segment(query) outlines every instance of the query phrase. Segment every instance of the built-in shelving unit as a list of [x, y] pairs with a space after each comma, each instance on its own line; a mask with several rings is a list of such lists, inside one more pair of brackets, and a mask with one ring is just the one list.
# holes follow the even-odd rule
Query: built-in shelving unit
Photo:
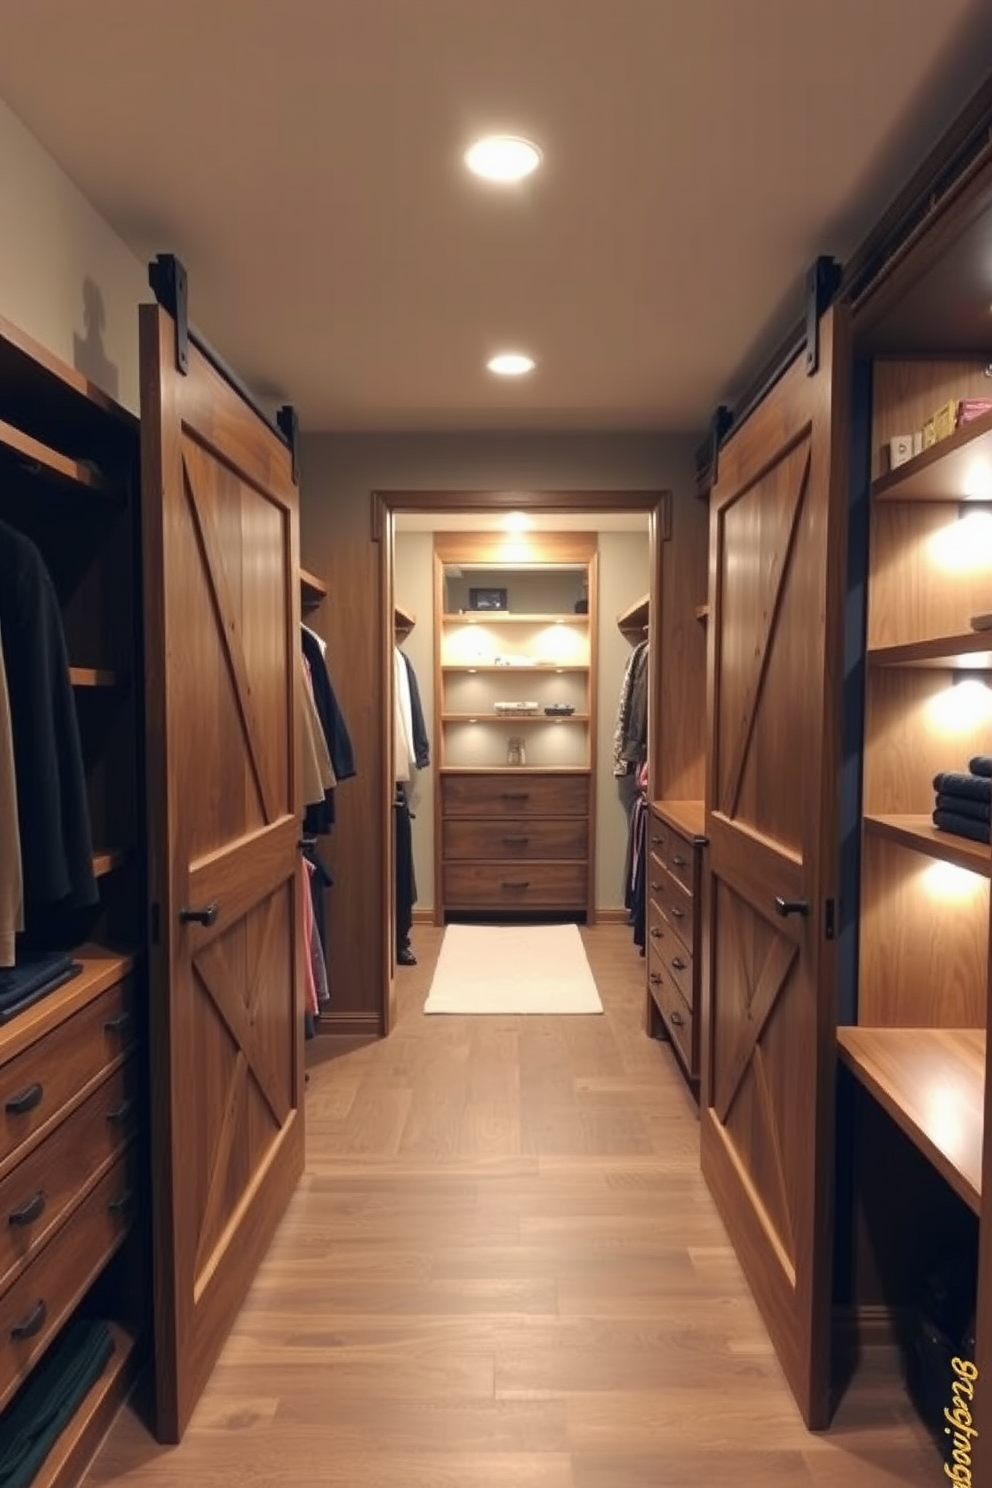
[[645, 594], [617, 615], [617, 625], [622, 634], [633, 644], [647, 637], [650, 620], [650, 594]]
[[[992, 501], [992, 412], [967, 424], [902, 465], [878, 477], [873, 484], [873, 499], [903, 501]], [[988, 396], [987, 386], [975, 395]]]
[[300, 568], [301, 602], [304, 612], [318, 608], [327, 597], [328, 592], [326, 584], [318, 577], [305, 569]]

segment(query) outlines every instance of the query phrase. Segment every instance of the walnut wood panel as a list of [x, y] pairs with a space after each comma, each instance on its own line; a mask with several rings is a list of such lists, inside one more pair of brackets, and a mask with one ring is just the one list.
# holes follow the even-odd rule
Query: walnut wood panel
[[473, 531], [460, 533], [444, 531], [435, 533], [434, 550], [441, 563], [505, 565], [512, 567], [522, 562], [547, 563], [589, 563], [597, 550], [597, 536], [595, 532], [542, 532], [529, 536], [508, 535]]
[[133, 1154], [129, 1152], [116, 1162], [79, 1207], [71, 1224], [66, 1224], [42, 1250], [0, 1300], [0, 1409], [4, 1408], [33, 1365], [122, 1242], [132, 1220], [135, 1202]]
[[[812, 377], [798, 357], [721, 452], [718, 482], [711, 493], [708, 685], [707, 871], [709, 999], [701, 1117], [701, 1161], [805, 1421], [813, 1428], [828, 1418], [834, 1085], [834, 954], [824, 932], [824, 904], [836, 895], [835, 832], [846, 533], [846, 428], [848, 345], [845, 311], [835, 307], [820, 322], [819, 368]], [[808, 912], [778, 917], [777, 898], [804, 903]]]
[[589, 824], [586, 818], [521, 818], [507, 817], [499, 821], [449, 818], [443, 823], [443, 856], [447, 859], [566, 859], [586, 861], [589, 855]]
[[899, 645], [933, 638], [968, 633], [972, 616], [987, 611], [992, 575], [992, 543], [988, 541], [987, 524], [991, 521], [987, 513], [963, 510], [952, 503], [874, 503], [871, 518], [871, 578], [868, 611], [868, 646], [872, 648]]
[[858, 1022], [865, 1027], [976, 1028], [985, 1027], [988, 945], [989, 879], [938, 863], [883, 838], [867, 833], [863, 841]]
[[660, 822], [667, 825], [687, 839], [701, 838], [705, 837], [705, 803], [703, 799], [661, 799], [651, 802], [652, 813]]
[[140, 1089], [136, 1059], [132, 1059], [113, 1073], [73, 1115], [59, 1126], [0, 1182], [0, 1295], [52, 1236], [136, 1132]]
[[443, 869], [444, 904], [451, 910], [478, 908], [495, 911], [503, 909], [520, 911], [557, 908], [586, 911], [588, 868], [583, 863], [529, 861], [524, 863], [446, 863]]
[[660, 957], [651, 949], [648, 956], [648, 987], [653, 1002], [660, 1014], [666, 1032], [691, 1080], [695, 1079], [698, 1072], [697, 1041], [692, 1008], [686, 1000]]
[[133, 986], [130, 978], [109, 989], [0, 1068], [0, 1173], [1, 1177], [78, 1105], [125, 1055], [133, 1044], [136, 1030]]
[[707, 598], [709, 506], [687, 492], [671, 503], [671, 521], [668, 539], [661, 543], [660, 625], [653, 627], [651, 660], [658, 700], [656, 721], [657, 743], [652, 740], [650, 752], [652, 790], [656, 796], [680, 800], [703, 799], [705, 781], [706, 723], [706, 631], [696, 618], [696, 607]]
[[942, 771], [967, 771], [971, 756], [988, 751], [988, 710], [984, 693], [973, 694], [974, 682], [960, 688], [954, 684], [955, 673], [924, 668], [878, 668], [871, 671], [866, 699], [863, 790], [864, 810], [871, 814], [932, 814], [935, 805], [934, 776]]
[[441, 777], [440, 797], [444, 816], [502, 817], [587, 817], [589, 812], [589, 773], [569, 774], [527, 774], [515, 779], [515, 772], [445, 775]]
[[952, 399], [992, 397], [992, 380], [985, 376], [986, 358], [898, 358], [879, 357], [873, 364], [872, 478], [879, 479], [888, 473], [888, 443], [893, 438], [920, 430], [937, 408]]
[[[295, 705], [300, 607], [297, 505], [289, 452], [194, 348], [187, 377], [175, 371], [174, 326], [164, 311], [145, 306], [141, 324], [146, 629], [152, 658], [147, 699], [149, 799], [162, 804], [160, 828], [152, 837], [150, 891], [162, 931], [152, 956], [152, 1077], [157, 1428], [162, 1440], [179, 1439], [302, 1169], [302, 987], [299, 956]], [[184, 920], [186, 909], [213, 915], [212, 930]]]
[[914, 1143], [919, 1146], [972, 1211], [981, 1213], [981, 1173], [985, 1095], [986, 1038], [984, 1030], [893, 1028], [879, 1029], [864, 1026], [838, 1028], [839, 1049], [846, 1064]]
[[[693, 895], [697, 889], [697, 874], [698, 858], [694, 843], [679, 833], [669, 830], [664, 833], [664, 844], [652, 846], [652, 858], [660, 862], [666, 871], [675, 878], [688, 895]], [[652, 830], [652, 838], [657, 834]]]
[[687, 949], [692, 950], [694, 946], [697, 920], [695, 899], [676, 878], [666, 870], [660, 860], [652, 853], [649, 865], [649, 878], [648, 885], [650, 902], [658, 908]]

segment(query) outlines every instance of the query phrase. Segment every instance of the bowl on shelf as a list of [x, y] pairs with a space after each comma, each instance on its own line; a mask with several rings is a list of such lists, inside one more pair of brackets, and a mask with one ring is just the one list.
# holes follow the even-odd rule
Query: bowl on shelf
[[549, 717], [565, 717], [573, 715], [576, 711], [573, 705], [561, 703], [557, 703], [549, 705], [544, 708], [545, 715]]

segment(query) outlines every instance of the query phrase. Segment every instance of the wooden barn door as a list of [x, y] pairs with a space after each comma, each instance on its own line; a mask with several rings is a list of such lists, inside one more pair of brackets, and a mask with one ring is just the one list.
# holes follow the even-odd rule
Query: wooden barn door
[[150, 305], [141, 311], [141, 347], [150, 855], [152, 1125], [155, 1361], [158, 1432], [164, 1441], [179, 1440], [303, 1167], [302, 1004], [297, 923], [300, 819], [293, 719], [299, 648], [298, 512], [289, 451], [191, 343], [187, 373], [177, 371], [175, 324], [166, 312]]
[[708, 880], [711, 983], [708, 1050], [702, 1091], [702, 1165], [804, 1418], [811, 1427], [827, 1424], [828, 1401], [835, 1043], [834, 967], [840, 694], [846, 522], [846, 337], [839, 309], [820, 322], [819, 369], [810, 377], [800, 356], [723, 449], [711, 502], [711, 606], [708, 681], [710, 745], [707, 786]]

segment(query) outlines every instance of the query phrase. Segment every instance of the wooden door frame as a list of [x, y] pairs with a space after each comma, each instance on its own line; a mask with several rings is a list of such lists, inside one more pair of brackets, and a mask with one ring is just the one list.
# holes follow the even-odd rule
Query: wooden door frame
[[[673, 494], [670, 489], [604, 490], [541, 490], [473, 489], [452, 491], [385, 489], [371, 492], [371, 538], [379, 547], [378, 645], [380, 682], [375, 704], [384, 734], [380, 788], [382, 876], [378, 888], [382, 910], [381, 1017], [383, 1035], [389, 1033], [393, 1021], [394, 939], [390, 909], [393, 894], [392, 765], [394, 748], [392, 690], [394, 635], [393, 631], [395, 518], [399, 515], [434, 515], [443, 516], [521, 512], [536, 518], [565, 514], [590, 517], [607, 513], [645, 514], [648, 519], [648, 529], [651, 614], [660, 615], [663, 543], [671, 538]], [[654, 763], [654, 741], [658, 740], [660, 699], [659, 672], [655, 668], [650, 676], [648, 720], [649, 759]]]

